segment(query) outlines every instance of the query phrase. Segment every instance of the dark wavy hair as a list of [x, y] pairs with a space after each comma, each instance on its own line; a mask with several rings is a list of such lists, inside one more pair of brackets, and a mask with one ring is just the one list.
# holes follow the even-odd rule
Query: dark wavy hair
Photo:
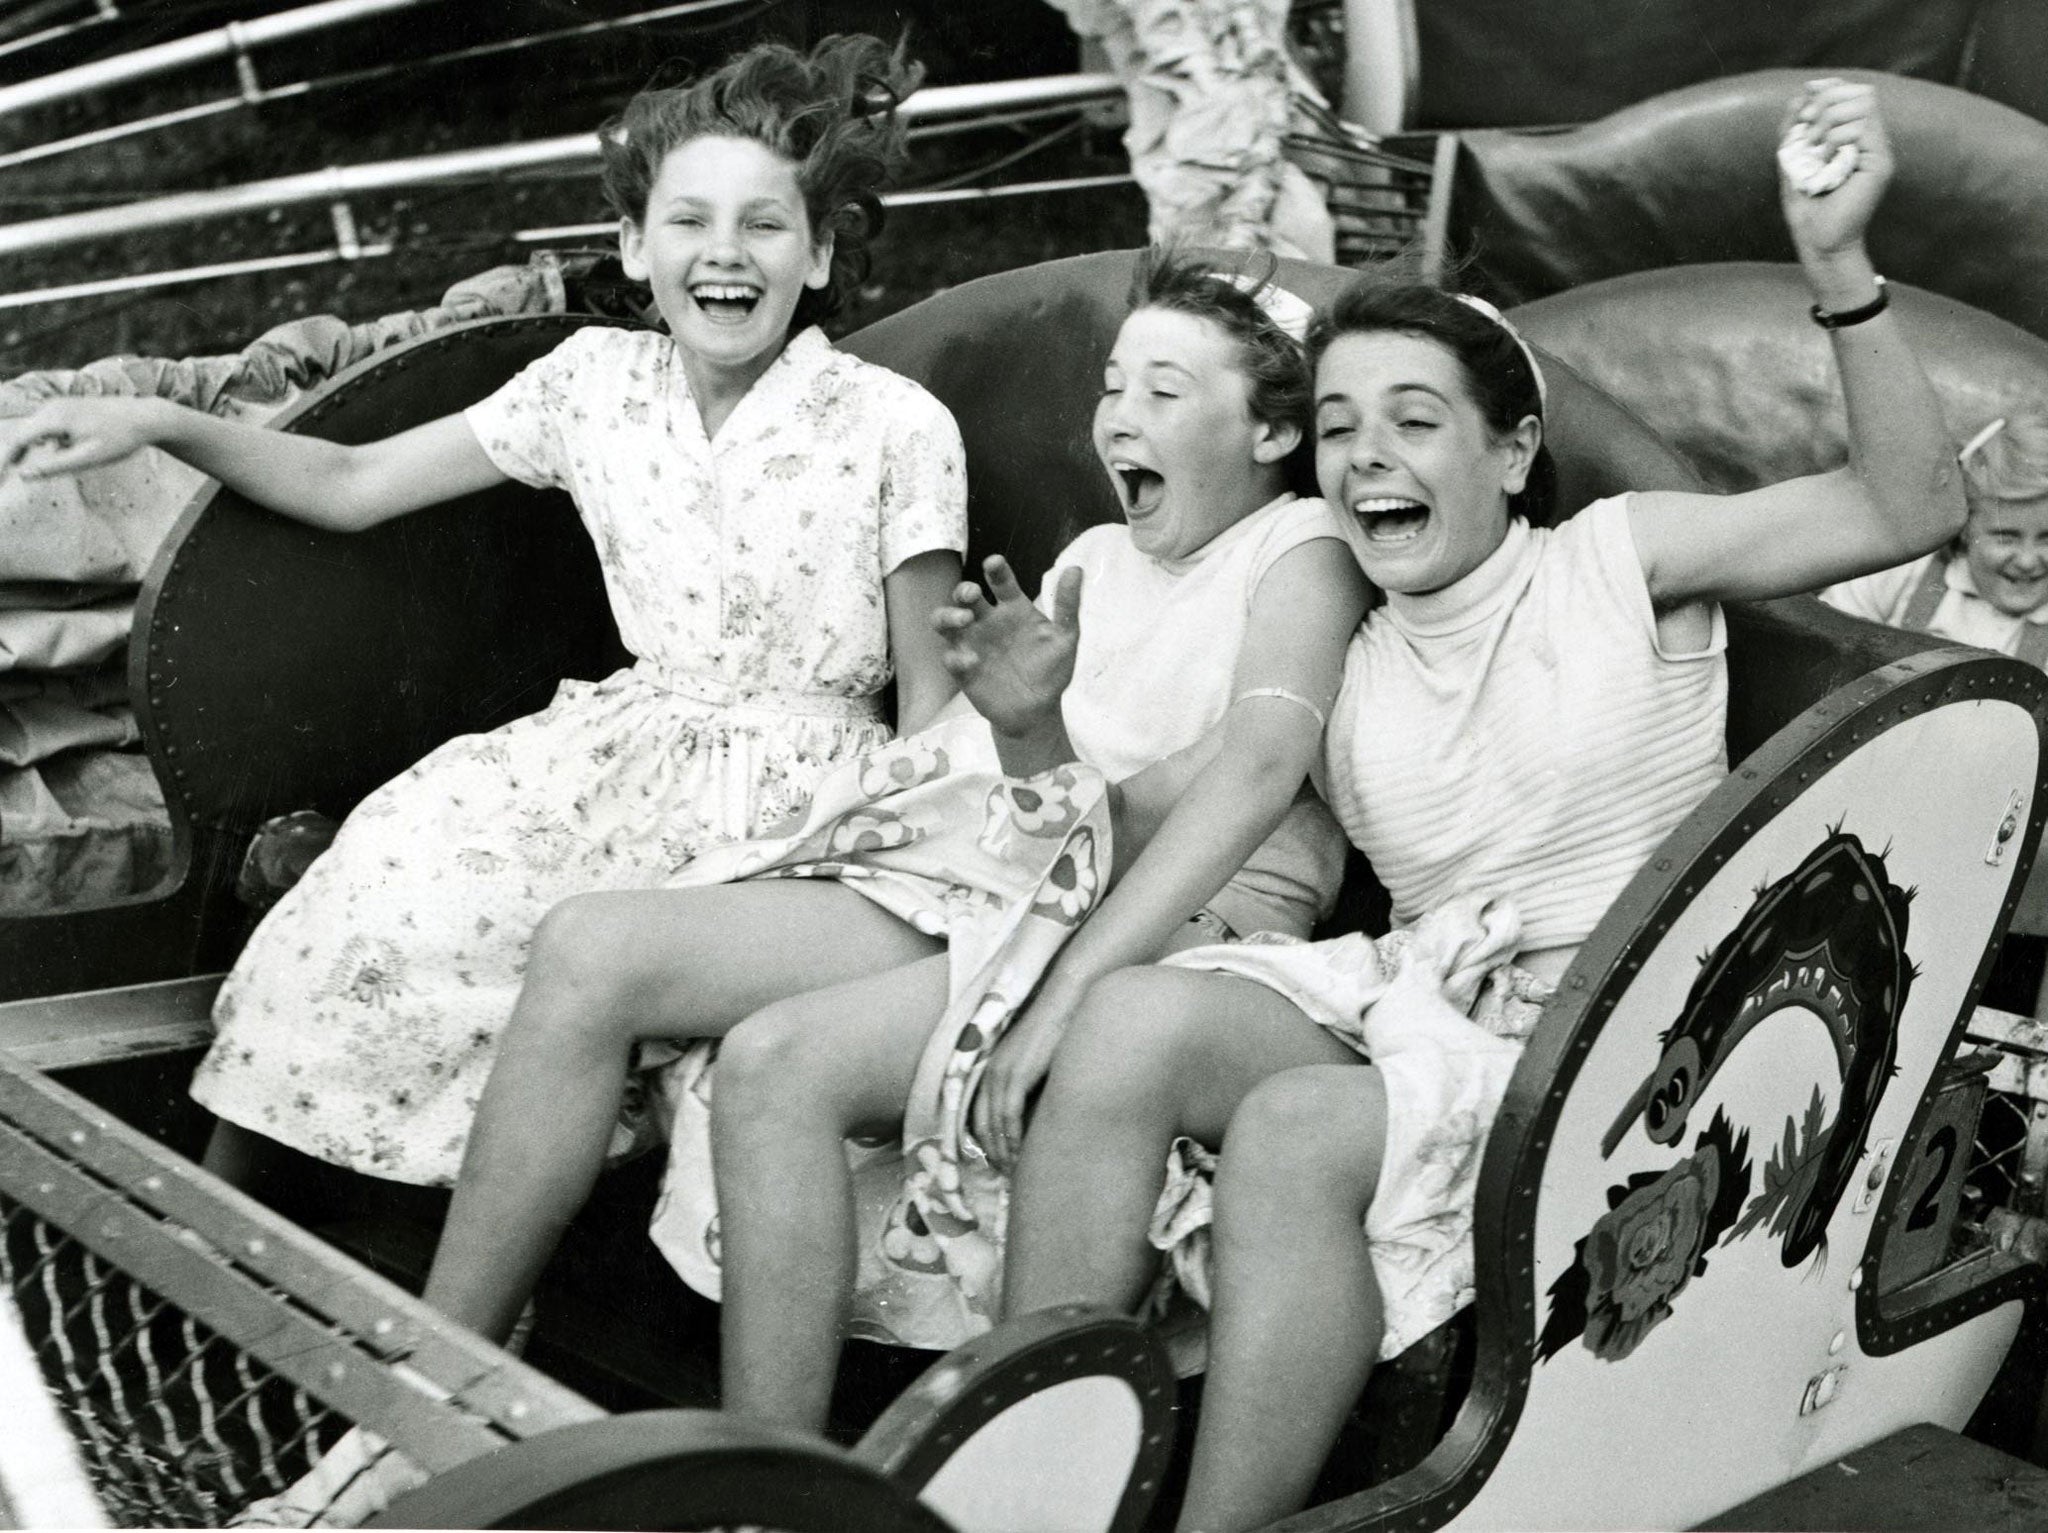
[[1250, 383], [1249, 404], [1253, 419], [1273, 426], [1293, 425], [1301, 441], [1284, 465], [1291, 486], [1313, 493], [1313, 457], [1310, 440], [1314, 375], [1304, 348], [1278, 325], [1254, 296], [1270, 283], [1275, 262], [1265, 256], [1263, 270], [1248, 268], [1242, 272], [1220, 267], [1213, 260], [1170, 248], [1154, 247], [1143, 252], [1135, 267], [1127, 298], [1133, 312], [1147, 308], [1187, 314], [1215, 324], [1236, 344], [1240, 365]]
[[879, 194], [907, 160], [906, 134], [895, 108], [922, 81], [922, 68], [874, 37], [859, 34], [827, 37], [805, 53], [775, 42], [751, 48], [700, 79], [684, 85], [643, 90], [600, 130], [603, 190], [616, 216], [644, 222], [650, 191], [668, 154], [696, 137], [713, 136], [747, 139], [761, 144], [793, 164], [814, 240], [835, 239], [829, 277], [823, 289], [804, 289], [791, 324], [797, 330], [836, 313], [868, 274], [871, 243], [883, 225]]
[[[1367, 277], [1353, 283], [1312, 323], [1305, 345], [1312, 368], [1318, 366], [1333, 341], [1350, 334], [1398, 333], [1438, 342], [1457, 359], [1469, 394], [1486, 424], [1498, 437], [1510, 434], [1525, 417], [1546, 418], [1540, 388], [1529, 357], [1506, 325], [1448, 293], [1428, 285]], [[1523, 490], [1509, 498], [1509, 514], [1543, 527], [1554, 519], [1557, 495], [1557, 467], [1546, 442], [1539, 447]]]

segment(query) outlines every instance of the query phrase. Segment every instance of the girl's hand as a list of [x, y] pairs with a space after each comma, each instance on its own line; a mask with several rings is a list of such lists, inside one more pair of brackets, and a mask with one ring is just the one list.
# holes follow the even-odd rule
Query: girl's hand
[[997, 1042], [970, 1106], [969, 1121], [974, 1136], [988, 1154], [993, 1168], [1007, 1175], [1013, 1171], [1024, 1140], [1029, 1101], [1046, 1076], [1055, 1053], [1071, 1021], [1073, 1006], [1041, 990]]
[[[1831, 78], [1814, 80], [1790, 104], [1781, 130], [1780, 191], [1786, 224], [1804, 265], [1860, 250], [1867, 227], [1892, 177], [1895, 162], [1871, 84]], [[1855, 149], [1853, 165], [1838, 186], [1813, 196], [1798, 189], [1784, 162], [1787, 157], [1826, 164], [1846, 146]]]
[[0, 421], [0, 473], [16, 470], [24, 480], [36, 480], [83, 471], [118, 461], [156, 441], [161, 402], [153, 398], [83, 397], [51, 400], [24, 416]]
[[1080, 569], [1063, 569], [1054, 593], [1054, 616], [1049, 620], [1025, 597], [1005, 559], [993, 555], [983, 563], [993, 601], [974, 582], [964, 582], [954, 590], [954, 604], [937, 609], [932, 624], [946, 639], [943, 662], [975, 707], [1000, 735], [1021, 737], [1059, 726], [1061, 697], [1072, 678], [1079, 636]]

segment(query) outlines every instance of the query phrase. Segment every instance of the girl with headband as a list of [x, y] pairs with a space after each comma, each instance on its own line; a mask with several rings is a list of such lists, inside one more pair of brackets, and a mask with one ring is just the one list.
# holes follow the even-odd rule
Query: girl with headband
[[1853, 616], [2005, 653], [2035, 666], [2048, 668], [2048, 419], [2036, 414], [1997, 418], [1975, 433], [1958, 454], [1969, 510], [1963, 532], [1947, 547], [1914, 562], [1830, 586], [1820, 593], [1825, 602]]
[[[1011, 1211], [1006, 1307], [1013, 1313], [1072, 1301], [1136, 1308], [1160, 1273], [1211, 1304], [1209, 1375], [1181, 1528], [1217, 1533], [1263, 1525], [1302, 1505], [1376, 1358], [1391, 1357], [1471, 1301], [1473, 1195], [1483, 1144], [1527, 1035], [1566, 965], [1630, 876], [1726, 772], [1723, 601], [1795, 593], [1916, 558], [1954, 535], [1965, 514], [1960, 477], [1925, 375], [1891, 316], [1863, 237], [1893, 166], [1870, 86], [1823, 80], [1793, 103], [1787, 139], [1846, 169], [1828, 190], [1802, 190], [1789, 165], [1780, 199], [1848, 400], [1850, 461], [1844, 468], [1740, 495], [1640, 492], [1598, 502], [1554, 528], [1541, 370], [1509, 326], [1489, 309], [1428, 288], [1361, 281], [1312, 328], [1317, 476], [1363, 571], [1387, 596], [1354, 636], [1325, 741], [1330, 804], [1394, 898], [1395, 934], [1216, 945], [1104, 977], [1072, 1016], [1025, 1141]], [[1046, 667], [1041, 728], [1055, 728], [1059, 670]]]

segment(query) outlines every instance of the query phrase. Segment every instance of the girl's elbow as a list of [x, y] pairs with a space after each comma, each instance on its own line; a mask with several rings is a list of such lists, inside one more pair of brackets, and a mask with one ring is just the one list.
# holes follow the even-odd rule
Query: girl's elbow
[[1241, 753], [1238, 765], [1242, 790], [1248, 799], [1263, 804], [1277, 804], [1284, 809], [1299, 792], [1308, 775], [1314, 753], [1301, 751], [1286, 742], [1257, 743]]
[[1960, 471], [1946, 454], [1916, 499], [1897, 511], [1898, 524], [1905, 533], [1900, 551], [1903, 558], [1916, 558], [1950, 543], [1962, 532], [1968, 512]]

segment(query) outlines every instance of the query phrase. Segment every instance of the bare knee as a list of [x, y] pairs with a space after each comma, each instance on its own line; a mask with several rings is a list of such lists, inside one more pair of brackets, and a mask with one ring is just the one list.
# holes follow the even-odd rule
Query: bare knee
[[1046, 1103], [1060, 1103], [1062, 1111], [1121, 1113], [1148, 1103], [1164, 1103], [1176, 1099], [1176, 1084], [1189, 1059], [1195, 1031], [1187, 1010], [1176, 1003], [1172, 991], [1177, 974], [1150, 965], [1113, 971], [1094, 982], [1084, 997], [1053, 1060], [1046, 1084]]
[[1385, 1143], [1384, 1089], [1377, 1071], [1363, 1066], [1315, 1066], [1282, 1071], [1249, 1091], [1229, 1122], [1216, 1179], [1219, 1219], [1227, 1201], [1240, 1206], [1278, 1207], [1308, 1196], [1323, 1206], [1340, 1206], [1348, 1216], [1362, 1216], [1374, 1194]]
[[603, 893], [570, 896], [547, 911], [533, 932], [524, 979], [528, 991], [544, 988], [571, 996], [586, 1005], [625, 1000], [637, 979], [637, 954], [645, 950], [644, 933]]
[[712, 1132], [723, 1139], [737, 1132], [787, 1132], [793, 1129], [827, 1129], [836, 1133], [852, 1132], [836, 1088], [849, 1068], [816, 1018], [797, 1001], [772, 1003], [744, 1019], [726, 1035], [720, 1047], [713, 1097]]

